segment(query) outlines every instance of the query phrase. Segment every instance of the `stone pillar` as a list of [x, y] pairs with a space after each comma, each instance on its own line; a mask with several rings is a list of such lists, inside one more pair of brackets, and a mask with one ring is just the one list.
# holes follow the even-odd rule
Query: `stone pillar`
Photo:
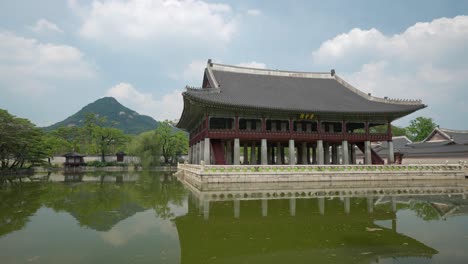
[[394, 146], [393, 141], [389, 141], [387, 142], [388, 144], [388, 155], [387, 164], [393, 164], [394, 162]]
[[332, 164], [338, 164], [338, 154], [337, 145], [333, 144], [331, 148]]
[[311, 146], [311, 151], [312, 153], [311, 152], [312, 158], [312, 164], [317, 164], [317, 157], [316, 148], [316, 144]]
[[233, 161], [232, 159], [233, 155], [232, 150], [232, 141], [227, 141], [226, 144], [226, 151], [227, 155], [226, 164], [231, 165], [232, 165]]
[[264, 199], [263, 201], [262, 199], [262, 216], [265, 217], [267, 216], [268, 206], [268, 200]]
[[236, 200], [232, 201], [234, 202], [234, 216], [237, 220], [240, 216], [240, 200]]
[[302, 164], [303, 164], [307, 165], [308, 163], [308, 151], [307, 144], [306, 142], [302, 142], [302, 154], [301, 152], [302, 156]]
[[345, 213], [348, 214], [350, 213], [350, 197], [345, 197], [344, 200]]
[[243, 152], [243, 156], [244, 158], [243, 163], [244, 165], [248, 165], [249, 164], [248, 149], [248, 144], [246, 143], [244, 143]]
[[373, 211], [374, 201], [372, 196], [368, 196], [367, 199], [368, 213], [373, 213]]
[[290, 201], [290, 214], [291, 216], [295, 216], [296, 214], [296, 200], [295, 198], [291, 198]]
[[329, 143], [324, 143], [324, 164], [330, 164], [330, 147]]
[[266, 139], [262, 139], [261, 142], [261, 165], [267, 165], [268, 163], [267, 157], [268, 159], [267, 150], [267, 141]]
[[204, 151], [203, 158], [204, 156], [204, 161], [205, 165], [210, 165], [211, 163], [211, 158], [210, 151], [211, 149], [210, 144], [210, 140], [209, 138], [205, 138], [204, 143], [203, 149]]
[[343, 146], [339, 145], [337, 147], [337, 156], [338, 164], [342, 164], [343, 157], [342, 152], [342, 147]]
[[346, 165], [349, 164], [349, 155], [348, 144], [347, 140], [343, 140], [342, 143], [342, 164]]
[[365, 147], [364, 158], [365, 164], [372, 164], [371, 153], [371, 145], [370, 141], [365, 141]]
[[317, 164], [322, 165], [323, 165], [325, 161], [324, 156], [324, 149], [323, 142], [322, 140], [318, 140], [317, 143], [316, 155], [314, 155], [314, 157], [317, 156]]
[[233, 164], [236, 165], [240, 165], [240, 143], [238, 138], [235, 138], [234, 141], [234, 154], [233, 152], [234, 158]]
[[208, 220], [209, 218], [210, 202], [206, 200], [204, 201], [203, 202], [203, 212], [204, 220]]
[[397, 210], [397, 206], [396, 199], [395, 197], [391, 197], [392, 211], [393, 212], [395, 212], [396, 214]]
[[251, 160], [250, 164], [253, 165], [257, 164], [256, 157], [256, 143], [254, 142], [252, 142], [251, 147], [251, 153], [250, 162]]
[[276, 164], [280, 165], [282, 164], [281, 149], [281, 143], [279, 142], [277, 142], [276, 159]]
[[[200, 144], [199, 155], [199, 163], [201, 163], [201, 161], [204, 161], [204, 147], [205, 145], [204, 140], [202, 140], [198, 143]], [[205, 163], [206, 165], [206, 162]]]
[[289, 165], [295, 165], [295, 148], [294, 141], [295, 140], [291, 139], [289, 141]]
[[321, 198], [318, 198], [319, 211], [321, 215], [324, 215], [325, 209], [325, 199], [323, 197], [319, 197]]

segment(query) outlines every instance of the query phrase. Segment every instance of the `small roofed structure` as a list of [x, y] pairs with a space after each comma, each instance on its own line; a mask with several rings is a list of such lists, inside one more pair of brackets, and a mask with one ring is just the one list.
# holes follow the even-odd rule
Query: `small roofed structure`
[[65, 160], [65, 166], [70, 167], [75, 167], [85, 165], [84, 159], [85, 155], [80, 154], [76, 152], [72, 152], [64, 154]]
[[120, 151], [116, 153], [116, 156], [117, 162], [124, 162], [124, 158], [126, 155], [126, 153], [122, 151]]

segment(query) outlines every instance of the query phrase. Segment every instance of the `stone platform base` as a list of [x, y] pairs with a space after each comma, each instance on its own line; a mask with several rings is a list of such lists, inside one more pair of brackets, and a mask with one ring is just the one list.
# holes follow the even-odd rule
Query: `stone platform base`
[[294, 166], [254, 165], [237, 166], [231, 165], [208, 165], [178, 164], [178, 175], [187, 181], [195, 184], [216, 183], [246, 183], [269, 182], [321, 182], [344, 181], [400, 181], [423, 180], [448, 180], [465, 179], [465, 174], [464, 168], [461, 164], [441, 165], [427, 165], [423, 164], [413, 165], [298, 165]]

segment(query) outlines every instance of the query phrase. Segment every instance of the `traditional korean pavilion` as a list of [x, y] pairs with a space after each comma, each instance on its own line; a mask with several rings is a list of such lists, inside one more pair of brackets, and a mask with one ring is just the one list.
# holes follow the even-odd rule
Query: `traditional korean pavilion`
[[[355, 164], [355, 145], [365, 154], [365, 164], [384, 164], [384, 160], [371, 149], [371, 142], [388, 142], [388, 163], [394, 162], [391, 122], [425, 107], [420, 100], [404, 100], [374, 97], [357, 89], [336, 75], [335, 71], [318, 73], [257, 69], [218, 64], [208, 60], [203, 79], [202, 88], [187, 87], [183, 94], [184, 102], [184, 110], [177, 126], [188, 131], [190, 135], [189, 163], [198, 164], [202, 161], [206, 164], [263, 164]], [[386, 125], [385, 133], [370, 133], [370, 127]]]

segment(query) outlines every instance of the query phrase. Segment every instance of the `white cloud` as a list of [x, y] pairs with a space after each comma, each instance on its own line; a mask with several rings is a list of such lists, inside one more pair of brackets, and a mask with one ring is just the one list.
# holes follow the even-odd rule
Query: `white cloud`
[[145, 93], [140, 91], [132, 85], [128, 83], [119, 83], [108, 90], [106, 96], [114, 97], [124, 105], [142, 114], [151, 116], [157, 120], [162, 121], [166, 119], [170, 120], [179, 119], [183, 109], [183, 101], [180, 90], [175, 90], [156, 99], [152, 93]]
[[450, 123], [455, 124], [459, 120], [465, 120], [468, 113], [468, 108], [461, 110], [452, 108], [460, 105], [468, 96], [466, 88], [468, 84], [468, 54], [465, 49], [468, 42], [468, 16], [459, 16], [452, 18], [440, 18], [427, 23], [417, 23], [400, 34], [388, 36], [375, 29], [365, 30], [357, 28], [326, 41], [313, 54], [313, 59], [316, 64], [347, 69], [347, 73], [341, 74], [347, 80], [362, 90], [373, 93], [378, 96], [387, 96], [395, 98], [419, 98], [430, 107], [422, 112], [417, 112], [416, 115], [429, 115], [433, 117], [442, 125]]
[[207, 65], [207, 62], [202, 60], [195, 60], [190, 63], [183, 71], [182, 76], [183, 79], [189, 81], [196, 81], [200, 83], [203, 78], [204, 70]]
[[341, 34], [330, 40], [325, 41], [318, 50], [313, 52], [314, 61], [320, 64], [338, 62], [341, 60], [352, 59], [359, 57], [370, 58], [374, 57], [383, 58], [392, 58], [397, 57], [405, 61], [415, 62], [432, 61], [440, 62], [449, 58], [457, 58], [461, 49], [465, 49], [465, 44], [468, 40], [468, 16], [458, 16], [453, 18], [444, 18], [436, 19], [428, 23], [417, 23], [406, 30], [403, 33], [390, 36], [385, 35], [376, 29], [364, 30], [357, 28], [352, 29], [350, 32]]
[[247, 14], [251, 16], [257, 16], [261, 15], [261, 11], [257, 9], [249, 9], [248, 11], [247, 9]]
[[237, 64], [237, 66], [243, 67], [254, 68], [262, 69], [266, 69], [266, 64], [264, 63], [253, 61], [249, 62], [245, 62]]
[[45, 19], [39, 19], [36, 23], [35, 25], [30, 27], [34, 32], [39, 33], [50, 32], [63, 33], [64, 31], [57, 25]]
[[86, 60], [84, 55], [81, 51], [74, 47], [66, 45], [60, 45], [48, 43], [42, 43], [35, 39], [21, 37], [9, 32], [4, 32], [0, 31], [0, 85], [15, 92], [26, 93], [39, 93], [52, 87], [51, 83], [55, 81], [88, 79], [94, 77], [95, 71], [94, 67]]
[[178, 41], [203, 41], [211, 43], [224, 43], [229, 42], [236, 30], [236, 23], [229, 5], [208, 3], [203, 1], [187, 0], [178, 1], [174, 0], [140, 0], [118, 1], [102, 1], [94, 0], [88, 8], [81, 7], [74, 1], [69, 1], [71, 7], [82, 18], [83, 22], [79, 31], [81, 36], [115, 46], [121, 42], [133, 41], [138, 42], [151, 41], [155, 43], [167, 42], [174, 44]]

